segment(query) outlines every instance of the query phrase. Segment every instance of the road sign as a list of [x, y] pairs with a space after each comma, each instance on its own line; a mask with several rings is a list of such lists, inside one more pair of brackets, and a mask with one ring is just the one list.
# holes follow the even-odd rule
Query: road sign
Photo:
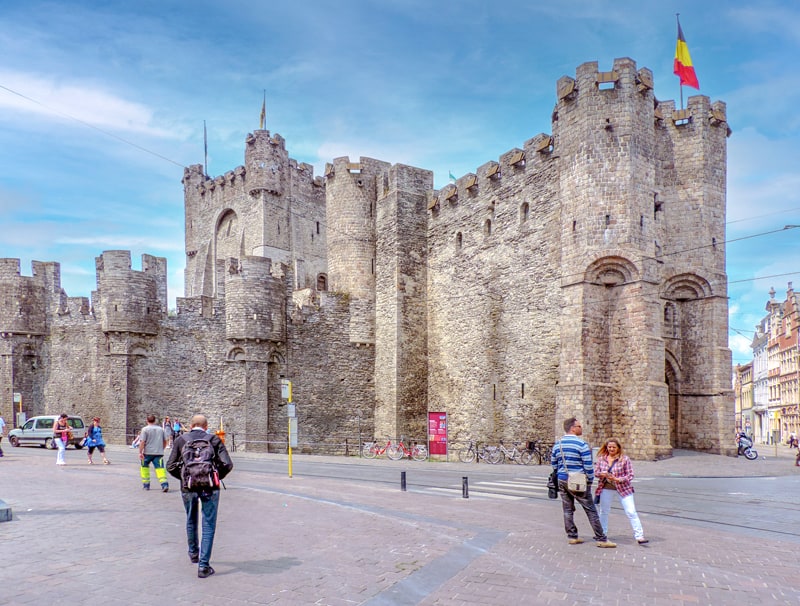
[[22, 398], [22, 397], [21, 393], [17, 392], [14, 392], [13, 395], [13, 402], [16, 403], [20, 403]]

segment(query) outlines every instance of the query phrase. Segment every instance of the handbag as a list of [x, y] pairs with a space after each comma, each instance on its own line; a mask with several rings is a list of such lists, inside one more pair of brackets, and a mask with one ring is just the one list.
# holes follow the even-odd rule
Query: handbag
[[577, 493], [582, 493], [586, 491], [587, 485], [587, 477], [585, 473], [581, 471], [582, 472], [568, 472], [567, 488], [570, 492]]
[[585, 493], [587, 486], [587, 477], [584, 471], [569, 471], [566, 466], [563, 456], [563, 451], [561, 445], [559, 448], [562, 463], [568, 475], [567, 482], [567, 490], [571, 493]]
[[553, 470], [549, 477], [547, 485], [548, 491], [548, 496], [550, 499], [554, 499], [558, 498], [559, 489], [558, 488], [558, 483], [557, 470]]

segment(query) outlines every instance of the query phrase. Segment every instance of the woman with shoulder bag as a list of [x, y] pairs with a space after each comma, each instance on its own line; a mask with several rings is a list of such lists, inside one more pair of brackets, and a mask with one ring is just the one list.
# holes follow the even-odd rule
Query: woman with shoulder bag
[[619, 440], [615, 438], [609, 438], [600, 448], [595, 465], [595, 474], [598, 479], [598, 485], [595, 491], [595, 501], [598, 505], [600, 520], [604, 531], [608, 533], [608, 517], [613, 497], [616, 494], [629, 520], [634, 533], [634, 537], [639, 544], [645, 544], [649, 542], [644, 536], [643, 529], [635, 507], [632, 482], [634, 475], [632, 465]]
[[55, 423], [53, 430], [54, 431], [53, 440], [58, 449], [56, 465], [66, 465], [65, 458], [65, 453], [66, 447], [69, 442], [72, 432], [67, 420], [69, 416], [63, 412]]

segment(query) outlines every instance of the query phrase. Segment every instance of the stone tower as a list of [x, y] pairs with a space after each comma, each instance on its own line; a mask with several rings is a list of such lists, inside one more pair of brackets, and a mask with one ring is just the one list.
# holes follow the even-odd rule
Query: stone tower
[[727, 348], [727, 312], [724, 255], [726, 118], [721, 103], [711, 107], [707, 97], [691, 97], [687, 110], [675, 111], [671, 104], [659, 104], [652, 93], [652, 74], [629, 59], [616, 59], [611, 72], [600, 72], [596, 62], [580, 65], [575, 78], [563, 77], [558, 84], [558, 99], [553, 122], [554, 145], [560, 157], [561, 243], [563, 305], [559, 380], [556, 405], [556, 423], [571, 415], [579, 416], [596, 444], [606, 436], [624, 436], [626, 448], [637, 457], [658, 458], [671, 454], [671, 448], [691, 445], [721, 449], [729, 434], [725, 417], [730, 387], [730, 352]]

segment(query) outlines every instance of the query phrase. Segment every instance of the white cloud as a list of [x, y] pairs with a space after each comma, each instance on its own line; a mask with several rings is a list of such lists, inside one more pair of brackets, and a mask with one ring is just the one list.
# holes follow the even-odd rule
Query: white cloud
[[129, 101], [90, 83], [77, 81], [62, 82], [52, 76], [10, 71], [0, 71], [0, 83], [3, 89], [0, 95], [0, 109], [17, 113], [33, 114], [41, 118], [61, 121], [74, 119], [99, 128], [166, 138], [174, 137], [174, 132], [154, 125], [153, 110], [139, 103]]

